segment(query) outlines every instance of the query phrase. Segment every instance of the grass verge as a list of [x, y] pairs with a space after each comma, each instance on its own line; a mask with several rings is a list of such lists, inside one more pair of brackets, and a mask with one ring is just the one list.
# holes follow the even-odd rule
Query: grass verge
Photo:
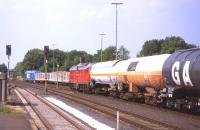
[[23, 115], [26, 114], [22, 111], [12, 107], [11, 106], [3, 105], [4, 106], [0, 106], [0, 115]]

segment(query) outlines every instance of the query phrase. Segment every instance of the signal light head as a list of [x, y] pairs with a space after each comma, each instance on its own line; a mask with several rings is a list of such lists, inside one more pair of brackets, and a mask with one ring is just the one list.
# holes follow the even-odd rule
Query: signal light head
[[49, 46], [44, 46], [44, 53], [46, 56], [49, 52]]
[[7, 56], [11, 56], [11, 45], [6, 45], [6, 54]]

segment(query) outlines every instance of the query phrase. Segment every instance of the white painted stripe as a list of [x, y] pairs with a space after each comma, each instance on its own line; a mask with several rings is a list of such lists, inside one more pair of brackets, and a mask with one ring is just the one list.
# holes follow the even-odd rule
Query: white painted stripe
[[98, 130], [114, 130], [114, 128], [110, 127], [109, 126], [98, 121], [91, 117], [76, 109], [70, 106], [69, 106], [65, 103], [53, 97], [45, 97], [47, 100], [51, 102], [57, 106], [61, 108], [69, 113], [70, 113], [76, 117], [80, 119], [91, 126], [92, 127]]

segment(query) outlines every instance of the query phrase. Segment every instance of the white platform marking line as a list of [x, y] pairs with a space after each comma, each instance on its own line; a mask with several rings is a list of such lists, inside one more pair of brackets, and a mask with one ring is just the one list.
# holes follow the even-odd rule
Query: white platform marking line
[[100, 122], [91, 117], [76, 109], [70, 106], [69, 106], [65, 103], [53, 97], [45, 97], [46, 99], [59, 107], [75, 116], [76, 117], [80, 119], [91, 126], [92, 127], [98, 130], [114, 130], [114, 128], [107, 126], [107, 125]]

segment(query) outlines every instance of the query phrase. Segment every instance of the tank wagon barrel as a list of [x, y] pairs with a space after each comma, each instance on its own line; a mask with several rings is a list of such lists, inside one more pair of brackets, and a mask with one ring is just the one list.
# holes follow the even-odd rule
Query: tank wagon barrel
[[[129, 64], [126, 69], [126, 72], [120, 73], [119, 74], [119, 80], [121, 79], [123, 83], [127, 82], [132, 83], [134, 87], [145, 87], [156, 88], [161, 87], [163, 86], [162, 77], [162, 68], [164, 61], [168, 58], [169, 54], [162, 54], [164, 55], [159, 55], [144, 57], [132, 59], [130, 59], [128, 64]], [[121, 67], [124, 67], [124, 63], [122, 63]], [[121, 77], [126, 77], [122, 79], [121, 78]]]
[[180, 109], [188, 109], [194, 111], [200, 111], [200, 77], [199, 79], [200, 71], [200, 49], [198, 48], [194, 48], [196, 49], [181, 50], [174, 53], [169, 56], [169, 57], [165, 62], [163, 68], [163, 77], [167, 87], [169, 88], [173, 88], [172, 94], [171, 98], [167, 98], [166, 105], [170, 107], [174, 107]]
[[[119, 71], [118, 76], [118, 81], [119, 91], [121, 88], [122, 92], [121, 94], [120, 92], [120, 97], [127, 99], [134, 99], [132, 98], [138, 99], [142, 101], [144, 101], [145, 95], [151, 96], [155, 96], [157, 94], [156, 89], [158, 89], [163, 88], [164, 84], [162, 76], [162, 67], [164, 63], [164, 62], [169, 56], [169, 54], [161, 54], [163, 55], [158, 55], [145, 57], [135, 58], [123, 61], [117, 65], [116, 64], [116, 69], [119, 70], [119, 68], [125, 68], [125, 70], [121, 71]], [[126, 93], [124, 90], [122, 89], [126, 89]]]
[[166, 84], [175, 86], [188, 87], [200, 87], [200, 77], [199, 79], [200, 71], [200, 49], [190, 49], [188, 50], [178, 51], [171, 55], [165, 62], [163, 68], [163, 75], [166, 81]]

